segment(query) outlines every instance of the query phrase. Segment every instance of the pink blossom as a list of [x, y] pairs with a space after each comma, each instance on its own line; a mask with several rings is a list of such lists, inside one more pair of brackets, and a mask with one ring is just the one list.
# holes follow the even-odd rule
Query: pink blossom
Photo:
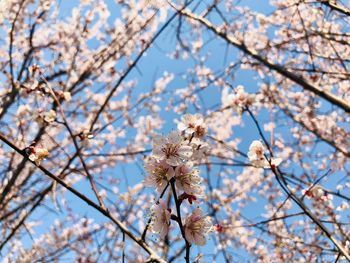
[[29, 146], [30, 153], [28, 157], [31, 161], [35, 162], [35, 164], [39, 166], [42, 160], [44, 160], [49, 154], [48, 150], [45, 148], [39, 146], [33, 147], [35, 146], [31, 146], [30, 148]]
[[192, 147], [184, 144], [184, 141], [179, 131], [173, 131], [167, 136], [162, 136], [158, 135], [154, 137], [153, 142], [153, 155], [155, 158], [165, 160], [168, 164], [173, 166], [177, 166], [188, 160], [192, 155]]
[[261, 141], [256, 140], [251, 143], [247, 156], [248, 155], [249, 160], [253, 166], [264, 168], [273, 168], [273, 169], [277, 166], [282, 162], [282, 158], [272, 158], [269, 160], [266, 158], [265, 153], [266, 150], [264, 146]]
[[190, 114], [186, 114], [182, 116], [181, 121], [182, 122], [179, 122], [177, 126], [180, 131], [185, 131], [185, 133], [192, 135], [196, 137], [202, 137], [206, 134], [207, 130], [207, 128], [204, 122], [204, 117], [200, 114], [196, 114], [192, 115]]
[[145, 164], [145, 168], [148, 174], [144, 181], [145, 185], [147, 186], [156, 188], [156, 190], [160, 192], [163, 191], [169, 180], [173, 177], [175, 173], [173, 168], [163, 160], [158, 160], [154, 158], [149, 158], [146, 162]]
[[206, 236], [211, 229], [212, 229], [212, 225], [210, 221], [209, 217], [202, 215], [202, 212], [200, 208], [196, 208], [190, 216], [186, 218], [185, 225], [184, 224], [185, 234], [186, 238], [188, 242], [196, 244], [200, 246], [202, 246], [206, 244]]
[[160, 199], [159, 204], [158, 204], [153, 207], [152, 222], [151, 221], [152, 231], [157, 233], [161, 236], [159, 237], [164, 238], [168, 232], [170, 224], [171, 212], [169, 208], [168, 210], [166, 203]]
[[201, 185], [202, 179], [199, 175], [199, 171], [198, 169], [194, 169], [192, 163], [189, 163], [176, 167], [175, 171], [176, 187], [181, 190], [182, 190], [188, 194], [193, 195], [201, 195], [203, 192], [203, 188]]
[[252, 104], [255, 100], [255, 95], [253, 94], [246, 93], [243, 86], [240, 85], [236, 87], [234, 91], [236, 93], [230, 93], [229, 95], [227, 90], [224, 90], [223, 94], [222, 95], [222, 102], [224, 107], [232, 107], [237, 113], [241, 114], [243, 110], [243, 108]]

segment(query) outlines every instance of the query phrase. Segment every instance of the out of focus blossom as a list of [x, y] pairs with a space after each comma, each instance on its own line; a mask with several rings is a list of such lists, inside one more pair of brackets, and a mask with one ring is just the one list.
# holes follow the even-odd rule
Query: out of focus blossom
[[144, 182], [146, 186], [150, 187], [154, 187], [159, 192], [163, 191], [166, 186], [167, 185], [169, 180], [173, 177], [175, 173], [173, 168], [163, 160], [159, 160], [152, 158], [148, 158], [148, 159], [145, 163], [145, 169], [149, 175], [145, 178]]
[[180, 131], [184, 131], [187, 134], [192, 135], [192, 133], [194, 137], [202, 137], [206, 134], [207, 130], [207, 128], [205, 124], [203, 116], [200, 114], [196, 114], [192, 115], [190, 114], [186, 114], [182, 116], [181, 121], [182, 122], [179, 122], [177, 126]]
[[93, 133], [88, 130], [89, 129], [84, 129], [83, 131], [78, 134], [79, 138], [83, 141], [87, 139], [92, 139], [94, 137]]
[[71, 93], [66, 91], [67, 92], [58, 91], [60, 92], [55, 92], [56, 94], [59, 98], [64, 100], [68, 102], [71, 101]]
[[166, 204], [164, 201], [160, 200], [158, 204], [156, 204], [153, 208], [152, 221], [151, 223], [152, 231], [159, 234], [161, 238], [164, 238], [168, 232], [170, 224], [171, 213], [170, 209], [168, 209]]
[[246, 93], [243, 86], [240, 85], [235, 88], [234, 93], [230, 93], [229, 95], [227, 90], [224, 90], [223, 94], [222, 95], [222, 103], [224, 107], [232, 107], [236, 112], [240, 114], [242, 113], [244, 108], [248, 106], [252, 105], [255, 100], [255, 95], [253, 94]]
[[45, 122], [49, 123], [53, 122], [56, 118], [56, 112], [53, 110], [48, 111], [50, 112], [46, 112], [43, 114], [43, 118]]
[[202, 246], [206, 244], [206, 236], [208, 232], [212, 230], [212, 225], [210, 220], [208, 216], [203, 215], [201, 210], [200, 208], [196, 208], [190, 216], [186, 218], [185, 225], [184, 224], [185, 235], [188, 242], [193, 243], [197, 245]]
[[265, 155], [265, 148], [261, 141], [255, 140], [251, 143], [247, 156], [248, 155], [249, 160], [253, 166], [257, 167], [266, 168], [275, 167], [279, 165], [282, 161], [282, 159], [280, 158], [272, 158], [268, 161]]
[[199, 138], [193, 138], [189, 144], [192, 148], [193, 153], [191, 157], [191, 160], [196, 161], [194, 160], [199, 160], [205, 157], [209, 150], [209, 144], [200, 140]]
[[56, 113], [54, 110], [46, 111], [48, 112], [43, 112], [43, 110], [39, 109], [41, 110], [35, 110], [33, 114], [34, 121], [35, 120], [38, 124], [40, 126], [45, 126], [45, 125], [53, 122], [56, 118]]
[[305, 196], [310, 199], [313, 199], [327, 201], [331, 198], [330, 197], [327, 193], [322, 187], [323, 186], [317, 185], [313, 185], [306, 189], [302, 190], [303, 197], [304, 196]]
[[32, 161], [36, 163], [35, 164], [39, 166], [42, 160], [44, 160], [49, 154], [48, 150], [45, 148], [39, 146], [33, 147], [35, 146], [31, 146], [30, 148], [29, 146], [29, 154], [28, 158]]
[[158, 159], [165, 160], [168, 164], [173, 166], [177, 166], [183, 163], [191, 158], [192, 154], [192, 147], [184, 144], [184, 141], [179, 131], [173, 131], [167, 136], [162, 136], [158, 135], [154, 137], [153, 142], [153, 156]]
[[30, 112], [30, 107], [27, 105], [20, 105], [17, 110], [17, 113], [16, 113], [18, 117], [19, 118], [23, 118], [26, 114]]
[[335, 209], [338, 211], [344, 211], [349, 209], [349, 203], [345, 201], [344, 201]]

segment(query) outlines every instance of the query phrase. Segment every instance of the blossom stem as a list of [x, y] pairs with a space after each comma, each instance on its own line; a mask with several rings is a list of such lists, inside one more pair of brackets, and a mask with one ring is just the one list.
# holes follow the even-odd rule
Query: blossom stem
[[184, 228], [182, 223], [180, 205], [181, 207], [181, 203], [179, 200], [177, 196], [175, 185], [175, 180], [173, 177], [170, 181], [171, 186], [175, 203], [176, 207], [177, 215], [178, 220], [177, 221], [180, 228], [181, 233], [183, 238], [184, 238], [186, 245], [186, 253], [185, 257], [186, 263], [189, 263], [190, 261], [190, 249], [191, 245], [190, 244], [187, 240], [185, 234]]

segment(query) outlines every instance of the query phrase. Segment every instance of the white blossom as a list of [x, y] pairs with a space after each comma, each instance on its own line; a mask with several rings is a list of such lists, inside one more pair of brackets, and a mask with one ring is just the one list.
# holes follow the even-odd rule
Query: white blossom
[[158, 204], [157, 204], [153, 207], [153, 211], [151, 225], [152, 231], [159, 234], [161, 238], [164, 238], [168, 232], [170, 224], [171, 213], [166, 204], [164, 201], [160, 200]]
[[191, 159], [192, 161], [200, 160], [205, 157], [209, 150], [209, 144], [200, 140], [199, 138], [192, 138], [190, 143], [189, 144], [192, 148], [193, 153]]
[[166, 186], [171, 178], [173, 177], [175, 173], [173, 168], [163, 160], [158, 160], [154, 158], [149, 158], [145, 163], [145, 170], [147, 171], [148, 175], [144, 180], [144, 184], [149, 187], [154, 187], [159, 192], [163, 191]]
[[176, 167], [175, 171], [176, 187], [181, 190], [182, 190], [188, 194], [195, 195], [199, 195], [203, 194], [203, 188], [201, 185], [202, 179], [199, 175], [199, 170], [192, 167], [194, 166], [190, 162], [183, 165]]
[[155, 158], [165, 160], [169, 165], [176, 166], [181, 164], [189, 159], [192, 155], [192, 147], [184, 144], [184, 141], [181, 135], [178, 131], [173, 131], [167, 136], [162, 136], [158, 135], [154, 137], [153, 142], [153, 155]]
[[50, 112], [45, 112], [43, 116], [44, 121], [48, 123], [49, 123], [53, 122], [56, 118], [56, 112], [53, 110], [48, 111]]
[[277, 166], [282, 162], [282, 158], [272, 158], [268, 160], [265, 155], [265, 148], [261, 141], [255, 140], [251, 143], [247, 156], [248, 155], [249, 160], [253, 166], [258, 167], [265, 168], [269, 168], [273, 166]]
[[190, 216], [186, 218], [185, 225], [184, 224], [185, 235], [188, 242], [193, 243], [197, 245], [202, 246], [206, 244], [206, 236], [211, 229], [212, 229], [212, 225], [210, 221], [209, 217], [203, 215], [201, 210], [200, 208], [196, 208]]
[[42, 160], [44, 160], [49, 154], [48, 150], [45, 148], [38, 146], [36, 147], [30, 147], [30, 153], [28, 157], [31, 161], [35, 162], [35, 164], [39, 166]]
[[241, 114], [244, 108], [247, 106], [251, 105], [255, 100], [255, 95], [253, 94], [246, 93], [243, 86], [240, 85], [235, 88], [234, 93], [230, 93], [229, 95], [227, 89], [223, 91], [222, 98], [222, 103], [224, 107], [231, 107], [239, 114]]
[[192, 115], [190, 114], [186, 114], [182, 116], [181, 121], [182, 122], [179, 122], [177, 126], [180, 131], [185, 131], [186, 134], [194, 135], [196, 137], [202, 137], [206, 134], [207, 130], [207, 128], [205, 124], [203, 116], [200, 114], [196, 114]]

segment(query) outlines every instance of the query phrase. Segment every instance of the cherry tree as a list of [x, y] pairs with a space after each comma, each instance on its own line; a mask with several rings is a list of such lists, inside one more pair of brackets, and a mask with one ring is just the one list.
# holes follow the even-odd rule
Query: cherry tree
[[209, 262], [350, 262], [350, 125], [350, 85], [348, 69], [350, 58], [350, 9], [342, 1], [320, 0], [285, 0], [256, 1], [222, 0], [131, 0], [82, 0], [78, 1], [28, 0], [0, 0], [0, 159], [0, 256], [2, 262]]

